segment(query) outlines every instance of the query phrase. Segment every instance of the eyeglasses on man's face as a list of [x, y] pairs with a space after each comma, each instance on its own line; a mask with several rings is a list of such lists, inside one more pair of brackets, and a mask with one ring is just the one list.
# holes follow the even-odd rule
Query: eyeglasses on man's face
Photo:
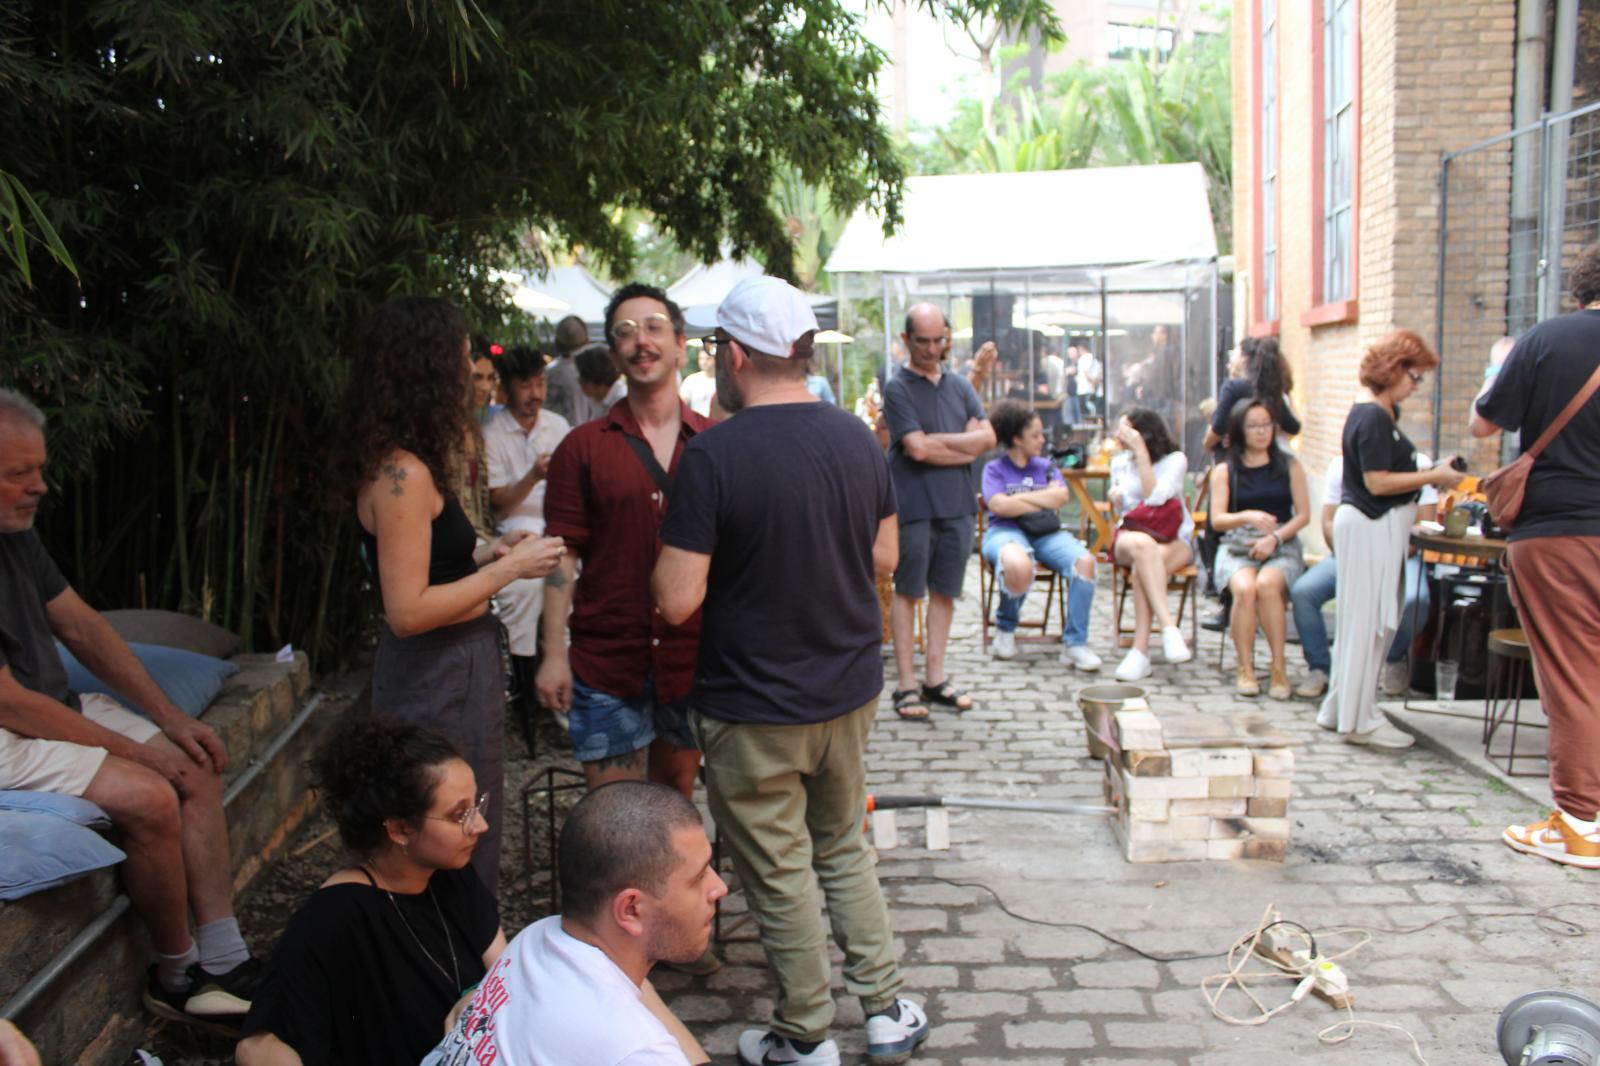
[[664, 313], [651, 313], [642, 322], [629, 319], [624, 319], [612, 324], [612, 336], [618, 340], [626, 340], [642, 334], [654, 340], [663, 340], [674, 335], [674, 329], [671, 319]]

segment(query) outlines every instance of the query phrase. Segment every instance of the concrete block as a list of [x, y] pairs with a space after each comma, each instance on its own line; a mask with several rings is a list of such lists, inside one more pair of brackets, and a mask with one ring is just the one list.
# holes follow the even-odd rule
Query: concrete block
[[1253, 837], [1265, 840], [1273, 840], [1288, 841], [1290, 833], [1290, 824], [1287, 817], [1277, 818], [1261, 818], [1247, 817], [1244, 821], [1245, 827]]
[[1215, 777], [1251, 776], [1253, 763], [1250, 750], [1240, 747], [1207, 749], [1199, 748], [1172, 751], [1172, 775], [1176, 777], [1202, 776]]
[[1136, 777], [1159, 777], [1172, 776], [1172, 759], [1168, 752], [1161, 750], [1125, 750], [1124, 755], [1124, 764], [1129, 774]]
[[1282, 798], [1252, 797], [1247, 801], [1248, 807], [1245, 813], [1252, 817], [1269, 818], [1286, 818], [1289, 800]]
[[1246, 841], [1236, 838], [1231, 839], [1211, 839], [1207, 841], [1207, 852], [1206, 859], [1214, 861], [1229, 861], [1243, 858]]
[[1252, 796], [1256, 798], [1289, 799], [1291, 795], [1291, 778], [1257, 778]]
[[1126, 815], [1130, 820], [1152, 822], [1164, 822], [1168, 820], [1171, 803], [1185, 801], [1172, 801], [1165, 799], [1140, 799], [1128, 801]]
[[1131, 801], [1137, 799], [1199, 799], [1208, 796], [1207, 778], [1132, 778], [1124, 776], [1119, 780], [1123, 794]]
[[880, 851], [892, 850], [898, 846], [898, 836], [895, 810], [882, 810], [873, 812], [871, 819], [874, 846]]
[[1204, 840], [1208, 838], [1210, 826], [1212, 820], [1204, 817], [1170, 818], [1168, 824], [1171, 828], [1171, 840]]
[[1276, 777], [1287, 778], [1293, 775], [1294, 757], [1292, 749], [1266, 749], [1255, 751], [1253, 759], [1253, 772], [1256, 777]]
[[1248, 799], [1236, 798], [1179, 799], [1170, 801], [1170, 816], [1197, 816], [1216, 818], [1243, 817], [1247, 812]]
[[1115, 732], [1119, 746], [1124, 750], [1158, 750], [1163, 748], [1161, 725], [1154, 713], [1148, 710], [1130, 710], [1125, 707], [1114, 714]]
[[1250, 834], [1243, 818], [1217, 818], [1208, 820], [1209, 828], [1208, 839], [1234, 839], [1246, 837]]
[[925, 846], [928, 851], [947, 850], [951, 847], [948, 808], [927, 808], [925, 827]]
[[1202, 779], [1207, 783], [1209, 797], [1216, 798], [1248, 798], [1254, 795], [1255, 779], [1248, 775], [1234, 775], [1230, 776], [1215, 776]]

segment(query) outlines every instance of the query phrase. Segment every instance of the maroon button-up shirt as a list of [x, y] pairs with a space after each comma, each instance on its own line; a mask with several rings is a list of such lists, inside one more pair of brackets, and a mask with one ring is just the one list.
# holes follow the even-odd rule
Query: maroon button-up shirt
[[[624, 436], [646, 439], [624, 397], [604, 415], [575, 428], [557, 448], [548, 471], [545, 501], [546, 535], [561, 537], [582, 563], [570, 624], [570, 662], [575, 675], [589, 686], [628, 700], [644, 696], [646, 673], [653, 674], [655, 697], [666, 702], [688, 696], [697, 659], [700, 612], [679, 626], [668, 625], [656, 611], [650, 591], [650, 577], [662, 545], [658, 536], [667, 501]], [[685, 442], [714, 423], [681, 405], [681, 428], [667, 473], [675, 473]]]

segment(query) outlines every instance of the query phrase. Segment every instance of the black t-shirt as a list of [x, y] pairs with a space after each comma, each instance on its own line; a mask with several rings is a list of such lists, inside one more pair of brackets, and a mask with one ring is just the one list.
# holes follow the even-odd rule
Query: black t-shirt
[[[463, 990], [484, 979], [483, 956], [500, 928], [495, 901], [470, 867], [436, 872], [429, 883], [438, 911], [428, 891], [414, 895], [389, 894], [364, 883], [345, 883], [318, 889], [293, 916], [267, 965], [262, 985], [241, 1030], [241, 1037], [268, 1031], [296, 1050], [305, 1066], [359, 1064], [382, 1066], [417, 1062], [443, 1038], [445, 1017]], [[460, 988], [453, 981], [452, 947], [460, 975]], [[440, 924], [441, 913], [450, 938], [447, 945]]]
[[[1479, 415], [1505, 430], [1520, 432], [1521, 450], [1528, 450], [1584, 385], [1600, 361], [1600, 311], [1586, 310], [1541, 322], [1518, 339], [1489, 392], [1475, 405]], [[1544, 536], [1600, 536], [1600, 397], [1598, 393], [1583, 406], [1535, 461], [1527, 483], [1523, 506], [1510, 535], [1511, 541]]]
[[[1219, 391], [1218, 401], [1212, 417], [1211, 430], [1219, 437], [1226, 435], [1228, 419], [1234, 406], [1241, 400], [1253, 395], [1253, 385], [1248, 379], [1230, 378], [1224, 381]], [[1302, 429], [1300, 421], [1280, 398], [1280, 415], [1275, 418], [1278, 430], [1291, 436], [1298, 435]]]
[[1418, 469], [1415, 447], [1385, 408], [1377, 403], [1365, 402], [1353, 405], [1347, 417], [1342, 436], [1343, 469], [1341, 502], [1355, 507], [1371, 520], [1396, 507], [1418, 499], [1418, 491], [1379, 496], [1370, 492], [1365, 483], [1364, 472], [1414, 472]]
[[738, 723], [809, 724], [835, 719], [875, 698], [882, 689], [881, 618], [871, 551], [881, 521], [896, 513], [888, 466], [869, 429], [857, 418], [827, 403], [801, 403], [751, 407], [691, 440], [682, 453], [661, 535], [664, 544], [711, 557], [691, 706], [713, 718]]
[[8, 667], [21, 686], [78, 709], [78, 698], [70, 692], [66, 672], [56, 648], [45, 606], [68, 588], [68, 584], [43, 547], [33, 529], [0, 535], [0, 666]]

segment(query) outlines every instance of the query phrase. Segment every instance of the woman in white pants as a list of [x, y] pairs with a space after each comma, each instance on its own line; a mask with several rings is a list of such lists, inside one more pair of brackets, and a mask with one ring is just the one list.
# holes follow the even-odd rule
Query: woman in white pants
[[1426, 372], [1439, 364], [1438, 356], [1411, 330], [1396, 330], [1367, 350], [1359, 370], [1363, 393], [1351, 408], [1343, 430], [1343, 493], [1333, 521], [1333, 549], [1340, 562], [1339, 598], [1331, 684], [1316, 721], [1321, 727], [1339, 732], [1347, 743], [1401, 751], [1415, 743], [1412, 737], [1387, 723], [1377, 706], [1377, 684], [1385, 653], [1399, 624], [1403, 568], [1419, 490], [1425, 485], [1454, 486], [1461, 478], [1447, 459], [1431, 470], [1419, 471], [1415, 447], [1399, 427], [1400, 403], [1414, 392]]

